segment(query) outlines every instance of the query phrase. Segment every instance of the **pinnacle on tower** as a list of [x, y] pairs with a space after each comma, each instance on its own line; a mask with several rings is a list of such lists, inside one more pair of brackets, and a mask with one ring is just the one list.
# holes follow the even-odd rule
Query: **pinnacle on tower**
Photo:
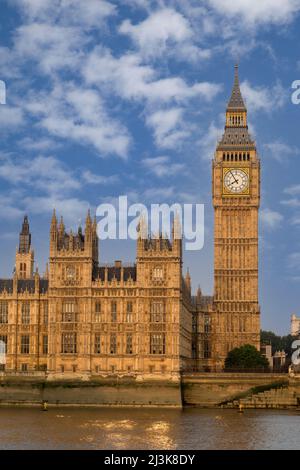
[[56, 227], [57, 225], [56, 211], [57, 210], [53, 209], [53, 213], [52, 217], [51, 224], [52, 227]]
[[247, 121], [247, 109], [241, 93], [239, 80], [238, 67], [236, 64], [235, 68], [234, 83], [230, 99], [226, 111], [226, 120], [225, 131], [222, 138], [219, 143], [217, 149], [219, 151], [228, 151], [228, 155], [227, 153], [222, 156], [225, 158], [231, 158], [231, 154], [232, 150], [240, 150], [242, 145], [244, 150], [255, 150], [255, 143], [249, 133]]
[[28, 217], [26, 214], [22, 225], [22, 229], [20, 233], [19, 240], [19, 253], [28, 253], [30, 252], [31, 244], [31, 235], [29, 227]]
[[88, 209], [88, 211], [86, 219], [86, 227], [90, 227], [92, 225], [92, 221], [90, 213], [90, 209]]
[[93, 223], [93, 231], [96, 235], [97, 231], [97, 221], [96, 216], [94, 216]]
[[64, 231], [65, 229], [63, 218], [63, 216], [61, 216], [59, 225], [59, 229], [60, 231]]
[[246, 111], [246, 107], [241, 93], [239, 80], [239, 76], [238, 65], [235, 65], [234, 82], [232, 92], [227, 108], [228, 111], [234, 111], [232, 110], [241, 111]]

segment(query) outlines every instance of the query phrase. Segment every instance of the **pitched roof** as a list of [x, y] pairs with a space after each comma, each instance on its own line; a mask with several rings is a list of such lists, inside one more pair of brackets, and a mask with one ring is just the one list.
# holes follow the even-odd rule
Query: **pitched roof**
[[[109, 267], [101, 266], [97, 268], [96, 268], [94, 272], [94, 279], [99, 279], [102, 281], [106, 280], [105, 279], [105, 271], [107, 268], [107, 274], [108, 282], [111, 282], [114, 278], [118, 281], [122, 280], [121, 279], [121, 268], [119, 267]], [[137, 276], [136, 271], [136, 266], [128, 266], [123, 267], [123, 272], [124, 280], [125, 282], [129, 280], [130, 278], [134, 281], [136, 281]]]
[[[26, 291], [32, 294], [35, 293], [35, 280], [33, 279], [19, 279], [17, 282], [17, 287], [18, 293], [21, 293]], [[13, 293], [13, 279], [0, 279], [0, 293], [7, 291], [7, 293]], [[39, 289], [40, 293], [46, 293], [48, 290], [48, 280], [44, 279], [40, 279], [39, 284]]]

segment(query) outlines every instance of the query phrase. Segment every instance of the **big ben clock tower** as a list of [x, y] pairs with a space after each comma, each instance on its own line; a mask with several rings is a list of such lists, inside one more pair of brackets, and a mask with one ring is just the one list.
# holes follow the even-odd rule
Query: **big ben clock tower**
[[258, 348], [260, 343], [260, 309], [258, 299], [258, 220], [260, 200], [260, 163], [255, 144], [248, 132], [247, 117], [247, 110], [240, 89], [238, 73], [238, 66], [235, 66], [235, 76], [232, 94], [227, 107], [225, 131], [223, 136], [217, 147], [213, 163], [213, 199], [215, 228], [214, 237], [214, 303], [213, 312], [214, 334], [212, 340], [212, 357], [216, 358], [215, 367], [222, 367], [228, 352], [234, 348], [246, 344], [251, 344]]

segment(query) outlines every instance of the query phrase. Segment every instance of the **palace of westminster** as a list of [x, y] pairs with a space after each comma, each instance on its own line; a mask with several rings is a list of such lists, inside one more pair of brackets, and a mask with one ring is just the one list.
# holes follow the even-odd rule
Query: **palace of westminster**
[[24, 218], [17, 251], [13, 279], [0, 279], [0, 343], [5, 350], [0, 368], [8, 372], [30, 372], [45, 371], [51, 377], [130, 376], [143, 379], [153, 377], [176, 380], [183, 371], [222, 371], [227, 353], [235, 347], [245, 344], [260, 346], [260, 309], [258, 301], [258, 216], [260, 200], [260, 163], [255, 144], [248, 132], [247, 111], [240, 89], [237, 65], [233, 89], [227, 108], [225, 132], [217, 146], [212, 165], [212, 195], [214, 210], [214, 297], [203, 296], [199, 288], [196, 296], [192, 296], [190, 275], [182, 276], [182, 241], [175, 236], [176, 224], [175, 220], [171, 239], [138, 237], [136, 263], [129, 267], [118, 261], [111, 267], [100, 265], [98, 257], [98, 240], [95, 221], [87, 214], [84, 232], [80, 227], [77, 233], [67, 233], [62, 218], [59, 222], [54, 211], [51, 223], [49, 263], [45, 274], [41, 277], [34, 267], [34, 254], [28, 220]]

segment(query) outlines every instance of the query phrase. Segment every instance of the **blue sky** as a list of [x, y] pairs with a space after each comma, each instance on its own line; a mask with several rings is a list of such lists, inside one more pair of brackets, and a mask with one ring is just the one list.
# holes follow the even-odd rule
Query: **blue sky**
[[[211, 202], [211, 161], [217, 141], [222, 132], [226, 104], [232, 88], [234, 62], [239, 61], [241, 86], [248, 108], [251, 131], [257, 142], [262, 162], [262, 204], [260, 222], [260, 294], [262, 309], [262, 327], [282, 333], [288, 332], [291, 313], [300, 313], [300, 188], [299, 107], [291, 103], [291, 83], [300, 77], [299, 35], [300, 27], [300, 0], [118, 0], [0, 0], [0, 77], [7, 85], [7, 104], [0, 106], [0, 209], [1, 231], [0, 276], [11, 276], [22, 216], [28, 212], [39, 271], [44, 270], [48, 254], [49, 226], [53, 207], [64, 216], [67, 227], [75, 227], [80, 219], [84, 221], [87, 209], [127, 193], [131, 202], [152, 203], [192, 202], [205, 204], [205, 247], [201, 252], [184, 254], [185, 268], [190, 267], [194, 290], [200, 284], [204, 293], [211, 294], [213, 289], [213, 214]], [[101, 242], [100, 253], [101, 262], [111, 262], [115, 259], [135, 260], [135, 242]]]

